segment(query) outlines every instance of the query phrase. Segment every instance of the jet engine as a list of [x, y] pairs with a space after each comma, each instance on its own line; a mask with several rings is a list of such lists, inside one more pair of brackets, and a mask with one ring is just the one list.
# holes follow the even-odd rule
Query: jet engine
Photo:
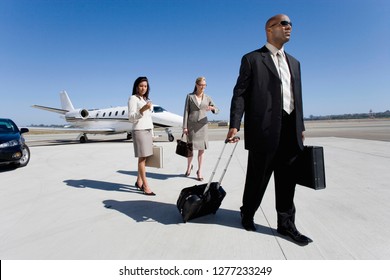
[[65, 119], [68, 121], [80, 119], [84, 120], [88, 118], [89, 114], [88, 110], [86, 109], [76, 109], [76, 110], [68, 112], [65, 115]]

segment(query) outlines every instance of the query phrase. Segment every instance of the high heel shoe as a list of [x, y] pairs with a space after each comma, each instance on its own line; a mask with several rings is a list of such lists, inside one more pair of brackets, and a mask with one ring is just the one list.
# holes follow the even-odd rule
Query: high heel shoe
[[153, 192], [146, 192], [143, 188], [143, 194], [149, 196], [154, 196], [157, 195]]
[[135, 182], [135, 186], [138, 190], [143, 191], [144, 187], [143, 185], [141, 186], [139, 186], [137, 182]]
[[203, 181], [204, 179], [204, 178], [199, 176], [199, 170], [196, 172], [197, 176], [197, 180], [199, 181]]
[[193, 168], [193, 165], [191, 165], [191, 167], [189, 171], [185, 173], [185, 177], [189, 177], [190, 174]]

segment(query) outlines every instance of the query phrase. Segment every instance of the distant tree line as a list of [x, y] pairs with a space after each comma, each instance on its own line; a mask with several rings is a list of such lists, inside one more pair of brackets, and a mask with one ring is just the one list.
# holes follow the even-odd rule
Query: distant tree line
[[45, 128], [62, 128], [65, 126], [63, 125], [53, 125], [55, 124], [47, 125], [42, 124], [36, 125], [37, 124], [32, 124], [28, 127], [32, 127]]
[[306, 116], [304, 120], [333, 120], [354, 119], [364, 119], [385, 118], [390, 118], [390, 111], [388, 110], [384, 112], [375, 113], [371, 110], [367, 113], [363, 113], [347, 114], [337, 115], [317, 116], [311, 115], [307, 118]]

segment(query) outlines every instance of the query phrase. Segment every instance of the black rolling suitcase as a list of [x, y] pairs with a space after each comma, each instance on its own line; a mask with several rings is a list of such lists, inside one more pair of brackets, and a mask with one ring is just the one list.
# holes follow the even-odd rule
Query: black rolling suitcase
[[215, 214], [219, 208], [223, 200], [226, 195], [225, 191], [220, 184], [226, 172], [231, 159], [235, 150], [237, 146], [238, 142], [236, 142], [228, 160], [227, 164], [218, 182], [211, 182], [214, 176], [224, 151], [228, 142], [225, 140], [225, 144], [219, 157], [213, 172], [207, 184], [197, 185], [185, 188], [181, 192], [177, 201], [177, 207], [182, 216], [184, 222], [199, 217], [210, 214]]

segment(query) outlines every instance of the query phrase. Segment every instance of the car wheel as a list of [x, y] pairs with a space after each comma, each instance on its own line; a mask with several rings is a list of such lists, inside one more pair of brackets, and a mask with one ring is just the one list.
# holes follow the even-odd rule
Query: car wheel
[[18, 165], [19, 167], [23, 167], [27, 165], [30, 159], [30, 151], [27, 145], [23, 145], [22, 152], [23, 153]]

